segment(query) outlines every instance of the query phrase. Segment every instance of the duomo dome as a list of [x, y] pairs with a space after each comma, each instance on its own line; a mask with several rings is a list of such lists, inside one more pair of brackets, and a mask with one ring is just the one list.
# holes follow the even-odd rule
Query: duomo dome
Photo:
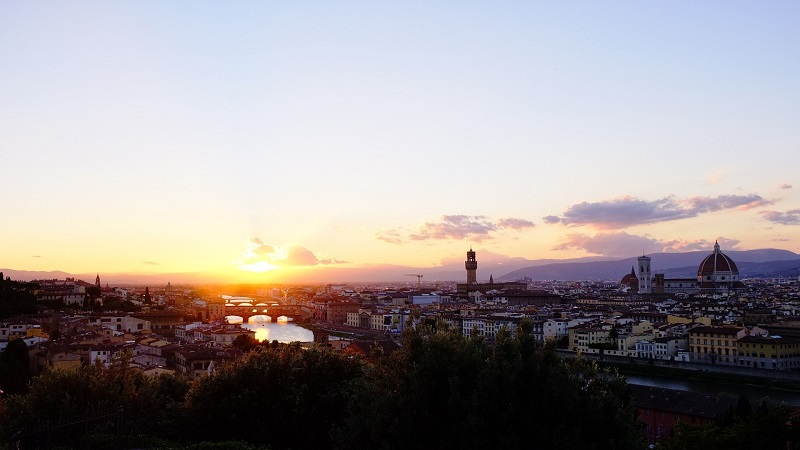
[[739, 281], [739, 272], [737, 267], [732, 259], [720, 251], [719, 243], [715, 241], [714, 251], [705, 258], [700, 264], [698, 270], [698, 281], [703, 284], [708, 283], [721, 283], [725, 284]]

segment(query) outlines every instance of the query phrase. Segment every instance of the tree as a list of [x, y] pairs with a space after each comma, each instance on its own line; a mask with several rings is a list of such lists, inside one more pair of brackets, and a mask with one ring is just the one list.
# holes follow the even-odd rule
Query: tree
[[4, 391], [4, 395], [24, 394], [27, 390], [27, 384], [30, 378], [30, 362], [27, 344], [21, 339], [14, 339], [8, 343], [7, 347], [0, 354], [0, 388]]
[[343, 412], [350, 396], [352, 383], [362, 376], [364, 363], [359, 359], [347, 356], [322, 347], [302, 348], [298, 345], [282, 344], [278, 346], [256, 347], [237, 361], [221, 366], [214, 375], [202, 379], [193, 385], [186, 398], [187, 420], [192, 426], [190, 430], [194, 438], [208, 440], [243, 439], [256, 444], [269, 444], [273, 449], [296, 448], [331, 448], [330, 432], [334, 425], [341, 425], [344, 419]]
[[744, 395], [740, 395], [736, 406], [735, 413], [736, 416], [744, 419], [748, 417], [752, 414], [752, 408], [748, 397]]
[[473, 449], [492, 447], [501, 448], [521, 448], [534, 445], [538, 448], [571, 448], [618, 449], [643, 448], [643, 441], [625, 379], [614, 373], [601, 371], [594, 363], [579, 359], [563, 359], [556, 356], [553, 343], [540, 347], [522, 325], [513, 333], [505, 329], [498, 333], [492, 345], [480, 337], [465, 337], [440, 322], [434, 325], [423, 322], [402, 335], [403, 347], [370, 370], [349, 405], [347, 423], [334, 435], [341, 448], [418, 449], [454, 448]]
[[693, 426], [685, 424], [679, 424], [676, 428], [675, 435], [665, 442], [660, 444], [659, 448], [663, 450], [703, 450], [713, 448], [723, 448], [732, 450], [743, 449], [780, 449], [797, 448], [800, 443], [800, 428], [796, 424], [800, 423], [800, 417], [795, 409], [782, 405], [777, 405], [771, 408], [759, 408], [756, 412], [744, 417], [734, 415], [733, 420], [727, 422], [723, 420], [700, 426]]
[[0, 409], [0, 422], [13, 431], [25, 428], [35, 428], [45, 421], [53, 423], [68, 419], [105, 412], [116, 412], [122, 406], [126, 420], [125, 429], [132, 433], [149, 433], [162, 436], [172, 436], [186, 429], [182, 404], [189, 385], [189, 380], [182, 376], [164, 375], [152, 378], [146, 377], [140, 372], [129, 368], [129, 357], [123, 355], [114, 358], [108, 368], [101, 365], [87, 365], [76, 368], [47, 370], [31, 380], [28, 393], [3, 399]]
[[245, 352], [249, 351], [256, 347], [258, 343], [253, 337], [248, 334], [242, 334], [233, 339], [232, 346], [241, 350]]

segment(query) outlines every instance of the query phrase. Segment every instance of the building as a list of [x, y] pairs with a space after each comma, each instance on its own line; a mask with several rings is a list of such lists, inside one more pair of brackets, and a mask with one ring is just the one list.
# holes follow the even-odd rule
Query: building
[[465, 262], [465, 266], [467, 274], [466, 283], [457, 283], [456, 288], [458, 297], [462, 299], [469, 298], [470, 294], [477, 291], [484, 293], [497, 290], [497, 291], [509, 289], [522, 290], [527, 290], [527, 283], [519, 282], [503, 282], [495, 283], [491, 275], [488, 283], [477, 283], [477, 264], [476, 253], [471, 247], [467, 254], [467, 258]]
[[715, 241], [714, 251], [705, 258], [701, 263], [698, 269], [697, 278], [701, 292], [721, 294], [728, 294], [745, 288], [744, 284], [740, 282], [738, 268], [732, 259], [720, 251], [719, 243]]
[[651, 261], [651, 258], [644, 255], [638, 258], [639, 269], [638, 284], [638, 294], [648, 294], [652, 293]]
[[741, 337], [745, 335], [746, 330], [736, 327], [701, 326], [689, 329], [689, 349], [691, 356], [692, 362], [727, 364], [738, 365], [738, 347], [737, 340]]
[[733, 405], [730, 400], [717, 396], [692, 392], [629, 384], [633, 397], [633, 404], [637, 408], [640, 421], [644, 424], [643, 431], [645, 437], [650, 444], [662, 442], [669, 438], [678, 423], [700, 426], [714, 421], [722, 417]]
[[191, 378], [204, 377], [214, 372], [214, 366], [233, 360], [241, 353], [232, 349], [193, 347], [186, 348], [178, 349], [174, 352], [175, 365], [178, 372], [186, 374]]
[[797, 370], [800, 366], [800, 339], [777, 336], [764, 336], [748, 335], [740, 338], [737, 343], [740, 366], [764, 369], [779, 370]]
[[738, 268], [733, 260], [721, 251], [718, 242], [715, 242], [713, 251], [700, 262], [696, 278], [665, 278], [663, 274], [656, 274], [651, 276], [651, 257], [643, 256], [638, 258], [639, 267], [635, 282], [633, 278], [634, 273], [625, 275], [620, 282], [622, 289], [641, 294], [676, 294], [680, 293], [691, 294], [702, 294], [728, 296], [747, 289], [740, 279]]

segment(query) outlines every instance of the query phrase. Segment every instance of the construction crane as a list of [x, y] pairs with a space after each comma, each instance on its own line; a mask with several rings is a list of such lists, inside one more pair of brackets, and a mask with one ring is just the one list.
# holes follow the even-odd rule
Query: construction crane
[[418, 288], [421, 288], [421, 280], [423, 276], [423, 274], [406, 274], [406, 276], [413, 276], [417, 277], [418, 281]]

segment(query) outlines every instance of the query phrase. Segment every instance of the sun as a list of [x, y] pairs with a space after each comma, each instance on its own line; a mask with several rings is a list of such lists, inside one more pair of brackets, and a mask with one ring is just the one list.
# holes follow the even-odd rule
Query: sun
[[270, 271], [279, 270], [280, 267], [265, 261], [258, 261], [250, 263], [239, 263], [239, 270], [244, 271], [258, 273], [262, 273]]

